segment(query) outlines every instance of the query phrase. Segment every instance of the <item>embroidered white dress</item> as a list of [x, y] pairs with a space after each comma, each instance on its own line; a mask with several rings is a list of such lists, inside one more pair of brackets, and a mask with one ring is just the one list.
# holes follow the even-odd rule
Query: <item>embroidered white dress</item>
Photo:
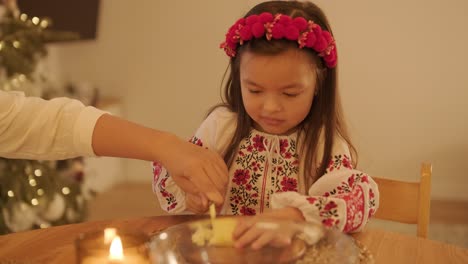
[[[297, 134], [282, 136], [272, 135], [252, 129], [248, 136], [241, 141], [232, 165], [229, 169], [229, 182], [224, 204], [221, 213], [231, 215], [252, 215], [261, 213], [268, 208], [296, 207], [302, 212], [306, 220], [315, 222], [318, 218], [326, 226], [335, 226], [345, 232], [353, 232], [361, 230], [378, 207], [379, 195], [376, 183], [366, 174], [352, 168], [348, 146], [342, 140], [338, 140], [333, 149], [333, 156], [327, 167], [326, 174], [319, 178], [306, 192], [303, 184], [300, 180], [299, 156], [297, 146]], [[218, 108], [210, 114], [197, 131], [191, 142], [198, 145], [212, 149], [223, 155], [232, 136], [236, 122], [236, 114], [231, 112], [224, 108]], [[153, 166], [153, 190], [156, 194], [162, 208], [168, 212], [176, 214], [186, 212], [185, 193], [178, 187], [164, 167], [154, 161]]]

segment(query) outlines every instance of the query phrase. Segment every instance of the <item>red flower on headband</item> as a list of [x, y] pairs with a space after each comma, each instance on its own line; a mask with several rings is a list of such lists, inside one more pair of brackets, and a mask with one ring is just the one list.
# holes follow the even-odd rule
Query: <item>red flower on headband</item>
[[266, 24], [264, 23], [269, 23], [273, 22], [274, 17], [273, 14], [266, 12], [263, 13], [259, 15], [260, 22]]
[[227, 56], [235, 57], [237, 48], [253, 38], [260, 38], [264, 36], [267, 40], [276, 39], [285, 39], [298, 42], [300, 48], [306, 47], [315, 50], [323, 59], [327, 67], [332, 68], [336, 66], [337, 62], [337, 56], [335, 42], [331, 33], [323, 29], [317, 24], [310, 20], [300, 17], [293, 18], [287, 15], [279, 14], [274, 15], [267, 12], [257, 15], [253, 15], [237, 20], [235, 24], [230, 27], [226, 35], [226, 40], [219, 46], [225, 50]]
[[295, 19], [294, 17], [293, 23], [297, 28], [300, 31], [305, 31], [307, 29], [308, 25], [308, 24], [307, 20], [302, 17], [296, 17]]
[[282, 39], [285, 34], [286, 29], [284, 25], [279, 23], [277, 23], [272, 27], [271, 31], [272, 37], [275, 39]]
[[241, 40], [246, 41], [250, 40], [251, 39], [253, 35], [252, 33], [251, 26], [249, 25], [244, 25], [239, 31], [239, 33]]
[[297, 40], [299, 36], [300, 33], [298, 28], [292, 25], [285, 27], [285, 37], [290, 40]]
[[265, 27], [263, 23], [258, 22], [256, 23], [255, 23], [251, 26], [252, 34], [257, 38], [259, 38], [265, 34]]
[[248, 17], [247, 17], [245, 22], [247, 26], [248, 25], [251, 25], [255, 23], [259, 22], [259, 16], [257, 15], [252, 15]]

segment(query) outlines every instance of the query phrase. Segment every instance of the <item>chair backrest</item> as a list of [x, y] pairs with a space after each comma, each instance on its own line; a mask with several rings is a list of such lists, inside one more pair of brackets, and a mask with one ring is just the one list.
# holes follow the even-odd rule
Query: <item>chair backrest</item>
[[409, 182], [373, 177], [378, 185], [380, 195], [379, 208], [374, 217], [382, 219], [411, 224], [417, 224], [417, 236], [426, 238], [428, 233], [429, 220], [430, 214], [430, 196], [431, 188], [432, 166], [430, 163], [422, 163], [421, 165], [420, 182]]

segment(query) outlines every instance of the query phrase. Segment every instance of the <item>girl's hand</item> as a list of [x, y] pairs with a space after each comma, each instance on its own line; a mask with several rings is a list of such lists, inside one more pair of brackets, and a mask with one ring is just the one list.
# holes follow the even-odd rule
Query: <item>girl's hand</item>
[[293, 236], [298, 232], [298, 229], [293, 226], [289, 220], [298, 221], [304, 221], [302, 214], [298, 209], [290, 207], [279, 209], [269, 211], [257, 216], [241, 218], [238, 225], [234, 231], [233, 236], [236, 248], [242, 248], [248, 245], [253, 249], [259, 249], [266, 245], [269, 245], [275, 247], [283, 247], [291, 244]]

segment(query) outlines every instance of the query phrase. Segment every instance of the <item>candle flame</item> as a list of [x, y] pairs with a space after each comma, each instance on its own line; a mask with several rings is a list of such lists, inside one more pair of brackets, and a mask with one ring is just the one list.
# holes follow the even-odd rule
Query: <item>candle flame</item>
[[123, 249], [121, 240], [119, 236], [115, 236], [112, 241], [109, 251], [109, 259], [112, 260], [123, 260], [124, 258]]

